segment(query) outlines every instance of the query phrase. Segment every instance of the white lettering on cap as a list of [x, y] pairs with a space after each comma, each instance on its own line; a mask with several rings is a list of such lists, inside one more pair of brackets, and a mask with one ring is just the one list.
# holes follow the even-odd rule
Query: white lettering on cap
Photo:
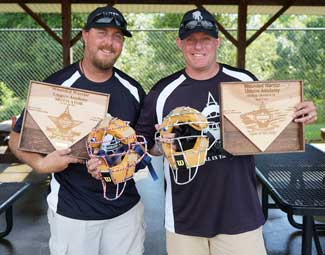
[[118, 13], [114, 12], [105, 12], [104, 10], [103, 15], [106, 16], [120, 16]]

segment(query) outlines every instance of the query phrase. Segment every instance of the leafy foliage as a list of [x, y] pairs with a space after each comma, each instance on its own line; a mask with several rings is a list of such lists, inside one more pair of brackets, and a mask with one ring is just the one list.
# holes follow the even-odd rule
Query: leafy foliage
[[[278, 79], [294, 79], [303, 80], [304, 84], [304, 95], [306, 99], [313, 100], [318, 108], [318, 122], [325, 122], [325, 92], [323, 82], [325, 78], [325, 74], [323, 70], [325, 65], [325, 52], [323, 44], [325, 37], [324, 32], [305, 30], [307, 31], [285, 31], [275, 33], [276, 38], [281, 42], [277, 44], [276, 53], [277, 59], [273, 60], [272, 64], [277, 70], [275, 78]], [[307, 19], [306, 27], [325, 27], [325, 21], [323, 17], [312, 19]]]
[[[276, 79], [296, 79], [303, 80], [305, 89], [304, 94], [307, 99], [312, 99], [318, 106], [319, 123], [325, 122], [325, 91], [322, 84], [325, 77], [323, 70], [325, 58], [325, 52], [324, 47], [325, 35], [322, 31], [294, 30], [285, 30], [281, 31], [264, 31], [246, 50], [246, 68], [251, 71], [261, 80]], [[117, 66], [138, 80], [147, 91], [160, 79], [184, 67], [183, 59], [175, 42], [178, 32], [178, 28], [182, 15], [178, 14], [164, 13], [166, 14], [126, 14], [129, 29], [134, 29], [132, 38], [126, 38], [122, 55], [118, 61]], [[23, 106], [21, 102], [26, 97], [29, 80], [42, 80], [62, 67], [62, 47], [45, 32], [36, 30], [21, 32], [0, 30], [0, 78], [6, 88], [2, 85], [0, 105], [1, 115], [11, 107], [9, 118], [15, 110], [19, 113]], [[324, 17], [282, 15], [276, 22], [272, 24], [271, 28], [303, 27], [325, 27], [325, 21]], [[0, 28], [39, 28], [39, 26], [32, 18], [25, 14], [0, 14]], [[236, 66], [236, 48], [221, 32], [219, 34], [223, 42], [218, 50], [218, 61]], [[236, 39], [237, 15], [219, 14], [215, 17]], [[248, 20], [248, 28], [259, 28], [272, 16], [268, 15], [249, 15]], [[57, 14], [42, 14], [41, 18], [51, 27], [57, 28], [61, 27], [61, 16]], [[72, 19], [72, 26], [76, 28], [82, 28], [88, 14], [73, 14]], [[73, 56], [74, 62], [82, 58], [83, 51], [81, 40], [73, 48]], [[254, 31], [248, 30], [247, 38], [253, 35]], [[60, 30], [56, 30], [57, 35], [61, 36]], [[7, 101], [3, 100], [4, 93]]]
[[9, 119], [13, 116], [20, 114], [20, 113], [23, 108], [24, 104], [24, 100], [17, 98], [19, 97], [14, 97], [14, 95], [13, 91], [8, 88], [3, 82], [0, 82], [0, 122]]
[[[0, 28], [40, 28], [39, 24], [30, 16], [23, 13], [2, 13], [0, 20]], [[51, 13], [41, 13], [37, 15], [42, 19], [40, 20], [44, 21], [49, 27], [54, 28], [61, 28], [61, 14]], [[72, 28], [78, 28], [83, 27], [85, 21], [88, 14], [82, 14], [72, 14], [71, 20]]]

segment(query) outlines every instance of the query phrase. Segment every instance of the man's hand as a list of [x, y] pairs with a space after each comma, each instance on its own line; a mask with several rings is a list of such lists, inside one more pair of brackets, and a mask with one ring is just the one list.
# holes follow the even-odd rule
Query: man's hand
[[88, 171], [89, 175], [90, 173], [92, 177], [98, 180], [101, 180], [101, 176], [98, 169], [97, 168], [101, 163], [100, 159], [99, 159], [94, 156], [92, 156], [90, 160], [88, 160], [86, 164]]
[[16, 132], [12, 131], [10, 134], [9, 147], [12, 153], [21, 161], [27, 164], [33, 168], [36, 172], [41, 173], [46, 173], [59, 172], [65, 169], [71, 163], [83, 163], [83, 161], [79, 159], [73, 157], [69, 155], [71, 149], [58, 150], [51, 153], [44, 157], [43, 155], [36, 153], [23, 151], [18, 149], [18, 146], [20, 134]]
[[294, 119], [294, 122], [307, 124], [315, 122], [317, 119], [317, 115], [316, 108], [313, 102], [309, 101], [304, 101], [306, 102], [301, 102], [296, 105], [295, 106], [295, 111], [293, 115]]
[[[160, 135], [156, 137], [156, 141], [155, 144], [150, 150], [150, 154], [155, 156], [159, 156], [163, 155], [162, 147], [162, 143], [168, 143], [172, 144], [174, 142], [173, 137], [174, 139], [175, 135], [174, 133], [166, 133], [168, 134]], [[155, 128], [158, 132], [160, 129], [160, 125], [156, 123]], [[174, 146], [176, 145], [171, 145]]]
[[83, 161], [68, 154], [72, 151], [69, 147], [68, 149], [58, 150], [54, 151], [46, 156], [41, 158], [37, 161], [35, 169], [37, 172], [44, 173], [60, 172], [67, 168], [70, 163], [83, 163]]

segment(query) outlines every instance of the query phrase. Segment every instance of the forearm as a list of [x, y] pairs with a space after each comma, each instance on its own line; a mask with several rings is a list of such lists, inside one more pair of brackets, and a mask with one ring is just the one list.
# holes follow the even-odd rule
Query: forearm
[[10, 135], [9, 146], [11, 152], [21, 161], [27, 164], [33, 168], [36, 171], [40, 173], [44, 173], [40, 164], [43, 157], [43, 156], [37, 153], [22, 151], [18, 149], [19, 138], [20, 134], [13, 131], [12, 131]]

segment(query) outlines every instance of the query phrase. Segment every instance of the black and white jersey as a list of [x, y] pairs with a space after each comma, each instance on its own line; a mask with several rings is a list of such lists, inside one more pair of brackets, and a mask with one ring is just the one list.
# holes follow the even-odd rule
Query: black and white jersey
[[[85, 220], [98, 220], [109, 219], [120, 215], [127, 211], [131, 208], [139, 201], [140, 197], [135, 186], [133, 179], [127, 182], [125, 190], [119, 199], [112, 201], [105, 200], [103, 197], [103, 190], [101, 182], [91, 177], [87, 170], [86, 166], [82, 164], [70, 164], [68, 168], [61, 172], [52, 174], [50, 189], [47, 199], [49, 207], [58, 213], [64, 216], [76, 219]], [[55, 73], [46, 79], [44, 82], [70, 87], [110, 94], [108, 112], [113, 116], [125, 121], [130, 122], [130, 126], [134, 126], [139, 115], [142, 103], [145, 93], [141, 86], [133, 79], [118, 69], [114, 68], [112, 77], [105, 82], [97, 83], [89, 80], [84, 76], [79, 68], [79, 64], [75, 63]], [[22, 123], [23, 113], [14, 127], [14, 131], [20, 132]], [[116, 191], [114, 184], [108, 184], [107, 190], [111, 192], [109, 197], [113, 197]]]
[[[191, 182], [185, 185], [176, 185], [168, 161], [164, 159], [165, 182], [166, 180], [165, 225], [168, 231], [188, 235], [210, 237], [220, 234], [236, 234], [256, 229], [264, 223], [264, 219], [257, 194], [254, 157], [250, 156], [240, 156], [230, 157], [215, 151], [208, 154], [206, 163], [199, 167], [197, 174]], [[177, 107], [186, 106], [193, 108], [201, 112], [211, 121], [215, 123], [213, 133], [214, 139], [220, 140], [219, 82], [250, 81], [256, 80], [255, 76], [245, 70], [234, 68], [220, 63], [220, 71], [213, 78], [206, 80], [192, 80], [183, 69], [161, 80], [154, 86], [145, 99], [136, 128], [137, 133], [146, 137], [151, 148], [154, 144], [155, 123], [161, 124], [164, 117]]]

